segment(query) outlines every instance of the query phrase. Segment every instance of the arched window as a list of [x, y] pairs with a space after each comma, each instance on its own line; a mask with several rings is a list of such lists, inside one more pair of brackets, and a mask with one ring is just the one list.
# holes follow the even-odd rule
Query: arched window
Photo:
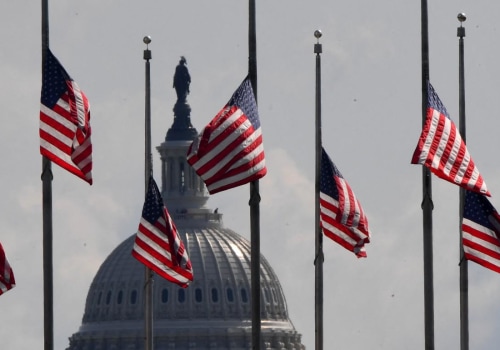
[[162, 290], [161, 298], [161, 302], [165, 304], [166, 303], [168, 302], [169, 297], [169, 293], [168, 288], [167, 290], [166, 288]]
[[240, 295], [241, 293], [241, 298], [243, 303], [247, 303], [248, 301], [248, 295], [246, 289], [242, 288], [241, 288]]
[[120, 290], [117, 296], [117, 304], [121, 305], [120, 304], [122, 303], [123, 297], [123, 291]]
[[131, 292], [130, 299], [130, 303], [132, 304], [136, 304], [137, 300], [137, 292], [138, 291], [134, 290]]
[[211, 292], [212, 296], [212, 302], [217, 303], [219, 301], [218, 290], [216, 288], [212, 288]]
[[106, 305], [109, 305], [111, 300], [111, 296], [112, 292], [110, 291], [108, 291], [106, 298]]
[[195, 291], [195, 300], [197, 303], [201, 303], [203, 298], [202, 297], [202, 289], [200, 288], [196, 288]]
[[179, 303], [184, 303], [186, 299], [185, 290], [183, 289], [179, 289], [178, 292], [178, 299]]
[[232, 288], [228, 287], [226, 290], [226, 294], [228, 302], [232, 303], [233, 301], [234, 303], [234, 296]]

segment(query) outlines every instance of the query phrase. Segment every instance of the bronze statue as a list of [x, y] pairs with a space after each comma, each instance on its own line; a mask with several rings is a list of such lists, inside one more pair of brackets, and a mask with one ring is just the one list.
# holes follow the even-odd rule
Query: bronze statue
[[191, 78], [187, 67], [187, 63], [185, 57], [181, 56], [179, 63], [176, 68], [173, 81], [173, 86], [176, 91], [178, 102], [182, 102], [186, 100], [188, 94], [190, 93], [189, 88], [191, 82]]

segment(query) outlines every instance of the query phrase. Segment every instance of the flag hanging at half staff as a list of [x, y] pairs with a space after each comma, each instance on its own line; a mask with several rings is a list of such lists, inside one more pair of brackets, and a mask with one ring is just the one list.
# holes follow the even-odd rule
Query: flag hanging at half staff
[[40, 122], [40, 150], [41, 154], [68, 171], [92, 184], [92, 153], [89, 100], [48, 48], [43, 69], [43, 77], [41, 97]]
[[263, 177], [267, 171], [263, 146], [261, 128], [256, 101], [250, 81], [247, 76], [225, 106], [210, 122], [193, 142], [188, 151], [187, 160], [204, 182], [210, 194], [212, 194], [248, 183]]
[[360, 204], [350, 186], [337, 168], [324, 149], [322, 149], [320, 183], [320, 220], [323, 233], [328, 237], [350, 251], [354, 252], [358, 258], [367, 256], [364, 244], [370, 242], [370, 232], [368, 226], [368, 221]]
[[15, 287], [15, 279], [13, 271], [7, 260], [3, 247], [0, 242], [0, 295]]
[[462, 239], [463, 247], [466, 259], [473, 261], [500, 274], [500, 216], [494, 207], [484, 195], [479, 194], [466, 190], [462, 224]]
[[427, 114], [423, 129], [417, 146], [414, 152], [411, 163], [424, 165], [432, 171], [438, 177], [472, 191], [490, 196], [490, 195], [482, 176], [475, 165], [461, 136], [454, 122], [451, 120], [447, 111], [431, 84], [428, 81], [428, 97]]
[[189, 283], [193, 280], [193, 275], [192, 266], [183, 242], [178, 232], [176, 227], [163, 203], [161, 194], [153, 178], [150, 176], [147, 194], [133, 248], [132, 255], [139, 261], [162, 277], [183, 287], [187, 287]]

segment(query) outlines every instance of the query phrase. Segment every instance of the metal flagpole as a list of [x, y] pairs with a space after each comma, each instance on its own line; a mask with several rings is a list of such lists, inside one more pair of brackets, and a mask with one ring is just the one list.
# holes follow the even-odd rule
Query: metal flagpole
[[[259, 350], [262, 344], [261, 335], [261, 320], [260, 309], [261, 305], [260, 284], [260, 205], [259, 180], [255, 180], [250, 183], [250, 198], [249, 202], [250, 210], [251, 242], [251, 277], [252, 317], [252, 349]], [[249, 0], [249, 34], [248, 38], [249, 56], [249, 64], [248, 71], [249, 77], [257, 103], [257, 66], [256, 43], [255, 0]]]
[[[147, 46], [143, 56], [145, 63], [145, 195], [147, 195], [149, 180], [152, 173], [151, 135], [151, 107], [150, 84], [150, 60], [152, 56], [148, 46], [151, 42], [151, 36], [144, 36], [143, 41]], [[145, 284], [144, 288], [145, 316], [145, 350], [153, 350], [153, 274], [152, 270], [145, 266]]]
[[[41, 178], [42, 182], [43, 208], [43, 266], [44, 300], [44, 350], [54, 350], [54, 336], [53, 297], [53, 248], [52, 244], [53, 240], [52, 209], [52, 181], [53, 177], [50, 160], [43, 156], [42, 159], [42, 171]], [[42, 0], [41, 7], [41, 23], [42, 53], [42, 77], [49, 44], [48, 0]]]
[[316, 94], [315, 99], [316, 141], [315, 154], [316, 158], [315, 162], [316, 167], [315, 188], [315, 257], [314, 261], [315, 269], [315, 350], [323, 350], [323, 261], [324, 261], [322, 244], [323, 237], [320, 225], [320, 207], [319, 202], [321, 162], [321, 148], [322, 144], [321, 125], [321, 60], [322, 46], [319, 42], [319, 38], [323, 35], [320, 30], [316, 30], [313, 35], [317, 38], [317, 42], [314, 46], [314, 52], [316, 55]]
[[[465, 257], [462, 241], [462, 235], [461, 224], [463, 217], [463, 212], [465, 197], [465, 189], [460, 188], [459, 212], [460, 244], [459, 248], [460, 256], [460, 338], [461, 350], [469, 350], [468, 298], [468, 263]], [[466, 142], [465, 102], [464, 71], [464, 46], [465, 28], [461, 25], [466, 19], [465, 13], [460, 13], [457, 17], [460, 23], [460, 27], [457, 28], [457, 35], [459, 38], [459, 131], [464, 142]]]
[[[432, 201], [432, 193], [431, 172], [427, 167], [422, 166], [423, 201], [421, 206], [423, 211], [423, 237], [424, 293], [424, 311], [425, 333], [425, 350], [434, 350], [434, 312], [433, 279], [433, 266], [432, 217], [433, 204]], [[428, 25], [427, 0], [421, 0], [421, 44], [422, 66], [422, 125], [424, 125], [426, 118], [428, 102], [429, 64]]]

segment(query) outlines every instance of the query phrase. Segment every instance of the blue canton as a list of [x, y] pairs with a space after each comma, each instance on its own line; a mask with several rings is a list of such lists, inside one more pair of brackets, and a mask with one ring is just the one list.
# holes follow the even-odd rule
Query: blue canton
[[334, 180], [334, 176], [338, 177], [343, 178], [341, 173], [329, 157], [323, 147], [322, 150], [321, 166], [320, 185], [320, 192], [324, 193], [329, 196], [339, 201], [339, 195], [336, 183]]
[[252, 87], [250, 81], [247, 77], [235, 92], [231, 98], [228, 104], [230, 106], [235, 105], [240, 108], [250, 121], [253, 126], [255, 130], [260, 128], [260, 122], [258, 114], [258, 110]]
[[464, 211], [463, 215], [466, 219], [470, 220], [490, 229], [494, 229], [488, 218], [490, 216], [495, 212], [494, 208], [485, 196], [480, 194], [469, 191], [466, 191], [465, 198]]
[[41, 103], [49, 108], [53, 108], [61, 97], [67, 90], [66, 80], [72, 80], [57, 59], [51, 52], [50, 50], [47, 50], [46, 59], [44, 66], [41, 99]]
[[151, 178], [150, 176], [148, 190], [142, 213], [142, 217], [146, 220], [152, 224], [155, 224], [159, 217], [163, 215], [163, 201], [159, 190], [152, 176]]

